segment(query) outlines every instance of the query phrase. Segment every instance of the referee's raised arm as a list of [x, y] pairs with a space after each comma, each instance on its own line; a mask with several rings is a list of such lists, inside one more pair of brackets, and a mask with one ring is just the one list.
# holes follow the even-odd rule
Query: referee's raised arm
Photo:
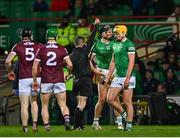
[[96, 18], [95, 21], [94, 25], [95, 23], [95, 25], [91, 34], [87, 42], [86, 49], [87, 47], [87, 52], [89, 53], [91, 49], [92, 45], [93, 46], [95, 35], [96, 37], [97, 27], [97, 26], [100, 22], [99, 18]]

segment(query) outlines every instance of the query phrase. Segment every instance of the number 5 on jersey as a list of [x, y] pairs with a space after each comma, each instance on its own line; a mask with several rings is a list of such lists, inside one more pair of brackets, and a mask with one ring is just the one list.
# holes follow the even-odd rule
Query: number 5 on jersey
[[25, 51], [26, 59], [25, 57], [26, 61], [30, 61], [34, 60], [35, 55], [34, 54], [34, 48], [26, 48]]

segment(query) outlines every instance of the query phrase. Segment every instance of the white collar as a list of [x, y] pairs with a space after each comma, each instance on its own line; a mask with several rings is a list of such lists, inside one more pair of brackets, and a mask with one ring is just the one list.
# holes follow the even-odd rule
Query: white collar
[[127, 39], [125, 36], [121, 41], [121, 42], [125, 42]]
[[103, 41], [103, 38], [101, 38], [101, 42], [105, 44], [109, 44], [111, 42], [109, 41], [107, 42]]

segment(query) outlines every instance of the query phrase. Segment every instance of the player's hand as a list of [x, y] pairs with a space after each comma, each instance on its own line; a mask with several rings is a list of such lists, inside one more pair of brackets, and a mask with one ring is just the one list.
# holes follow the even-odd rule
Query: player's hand
[[12, 71], [8, 73], [8, 79], [12, 81], [13, 80], [15, 80], [15, 75], [13, 71]]
[[65, 75], [64, 77], [65, 81], [68, 81], [69, 79], [73, 78], [73, 75]]
[[129, 79], [127, 77], [124, 82], [124, 90], [128, 90], [129, 88]]
[[100, 23], [100, 19], [96, 17], [95, 18], [95, 24], [99, 24]]
[[104, 76], [104, 74], [98, 69], [94, 69], [93, 72], [97, 75]]
[[105, 87], [109, 88], [110, 86], [110, 81], [106, 79], [104, 85]]
[[33, 82], [33, 86], [34, 92], [38, 92], [38, 90], [39, 84], [37, 82]]

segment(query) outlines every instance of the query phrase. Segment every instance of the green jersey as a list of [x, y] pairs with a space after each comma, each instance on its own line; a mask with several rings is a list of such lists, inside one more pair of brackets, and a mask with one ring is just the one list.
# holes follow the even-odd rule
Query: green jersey
[[[134, 43], [128, 39], [126, 37], [125, 41], [121, 42], [116, 41], [113, 46], [114, 53], [114, 57], [116, 72], [116, 76], [122, 77], [126, 77], [126, 75], [128, 67], [129, 61], [128, 54], [135, 54], [135, 50]], [[134, 70], [132, 73], [132, 76], [134, 76]]]
[[102, 42], [101, 40], [102, 39], [98, 40], [94, 43], [93, 50], [92, 52], [96, 54], [97, 66], [100, 68], [105, 69], [109, 69], [109, 65], [111, 61], [112, 57], [113, 49], [113, 45], [114, 41], [111, 41], [107, 44]]

